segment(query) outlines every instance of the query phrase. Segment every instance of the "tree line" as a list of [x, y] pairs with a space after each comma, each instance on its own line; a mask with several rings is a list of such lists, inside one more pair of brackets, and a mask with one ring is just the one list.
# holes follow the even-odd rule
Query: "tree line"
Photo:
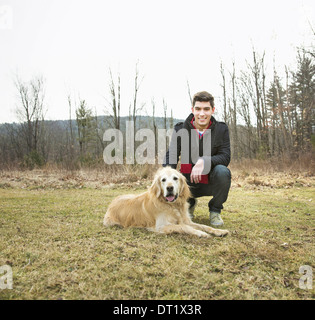
[[304, 48], [297, 49], [296, 66], [293, 71], [284, 65], [285, 76], [283, 80], [274, 66], [269, 84], [266, 80], [265, 52], [260, 55], [253, 49], [251, 61], [246, 61], [246, 70], [240, 70], [237, 75], [234, 61], [231, 70], [226, 71], [222, 62], [220, 68], [222, 79], [223, 113], [223, 119], [229, 126], [231, 138], [232, 152], [234, 159], [249, 158], [259, 158], [278, 157], [284, 154], [288, 155], [292, 158], [297, 158], [300, 154], [313, 152], [315, 145], [315, 68], [314, 62], [315, 50], [308, 50]]
[[[109, 69], [109, 76], [108, 91], [110, 96], [104, 111], [105, 115], [99, 115], [88, 104], [85, 99], [75, 99], [69, 94], [67, 98], [69, 113], [69, 120], [47, 121], [45, 117], [47, 111], [45, 103], [45, 80], [41, 77], [35, 77], [29, 81], [23, 81], [18, 75], [14, 81], [19, 100], [16, 112], [20, 122], [14, 123], [7, 123], [0, 125], [0, 169], [19, 168], [26, 168], [31, 169], [49, 164], [55, 164], [62, 168], [73, 170], [86, 166], [93, 167], [98, 167], [104, 163], [103, 152], [108, 142], [102, 140], [106, 129], [117, 129], [126, 132], [126, 120], [132, 123], [134, 132], [141, 128], [150, 128], [156, 133], [159, 128], [169, 128], [173, 126], [173, 116], [169, 117], [167, 104], [163, 98], [164, 117], [156, 117], [156, 102], [153, 97], [151, 102], [152, 116], [143, 115], [145, 104], [137, 101], [143, 78], [140, 74], [139, 67], [137, 62], [135, 70], [133, 98], [129, 106], [129, 113], [128, 117], [122, 117], [120, 113], [121, 108], [120, 77], [119, 72], [115, 78], [111, 69]], [[140, 144], [138, 140], [134, 142], [135, 147]], [[75, 114], [75, 120], [71, 117], [73, 110]]]
[[[119, 72], [115, 76], [110, 68], [108, 90], [110, 98], [107, 104], [105, 116], [97, 115], [84, 99], [78, 99], [68, 96], [69, 120], [59, 121], [45, 121], [46, 110], [45, 97], [45, 81], [41, 76], [25, 82], [18, 77], [14, 80], [19, 99], [17, 110], [19, 122], [0, 125], [0, 168], [32, 168], [51, 163], [67, 169], [77, 169], [83, 166], [97, 166], [104, 164], [103, 151], [106, 146], [103, 136], [106, 129], [115, 128], [124, 132], [127, 120], [133, 121], [134, 133], [139, 128], [150, 128], [156, 133], [159, 128], [171, 129], [178, 119], [174, 119], [165, 99], [160, 102], [163, 116], [156, 117], [157, 103], [153, 97], [149, 106], [139, 102], [139, 93], [143, 79], [137, 62], [135, 70], [133, 98], [129, 106], [129, 116], [121, 117], [121, 81]], [[221, 62], [220, 68], [221, 74], [222, 99], [215, 104], [221, 104], [217, 109], [222, 109], [222, 120], [229, 125], [231, 139], [232, 159], [280, 157], [285, 154], [294, 159], [302, 154], [313, 152], [315, 143], [315, 48], [307, 49], [303, 47], [297, 49], [295, 69], [291, 70], [284, 65], [284, 76], [283, 80], [274, 66], [271, 74], [267, 74], [265, 63], [265, 53], [259, 54], [253, 49], [251, 61], [246, 61], [246, 69], [237, 71], [233, 60], [231, 70], [227, 70]], [[187, 82], [188, 92], [191, 101], [189, 82]], [[75, 119], [71, 119], [71, 113], [75, 111]], [[148, 116], [142, 116], [144, 111]], [[267, 82], [268, 78], [273, 80]]]

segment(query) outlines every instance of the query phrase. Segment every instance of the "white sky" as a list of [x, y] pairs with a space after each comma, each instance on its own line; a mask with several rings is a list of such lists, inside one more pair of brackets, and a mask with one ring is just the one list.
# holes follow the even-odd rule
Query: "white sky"
[[[122, 114], [126, 116], [133, 95], [135, 64], [139, 58], [139, 71], [144, 77], [138, 98], [139, 103], [146, 102], [147, 113], [151, 115], [151, 97], [155, 98], [157, 106], [156, 116], [163, 115], [162, 101], [164, 97], [175, 118], [185, 118], [190, 111], [186, 82], [189, 79], [192, 94], [205, 89], [215, 96], [217, 109], [220, 107], [221, 89], [220, 63], [222, 59], [227, 68], [231, 68], [231, 61], [235, 59], [237, 69], [244, 68], [245, 59], [251, 60], [252, 43], [258, 52], [266, 51], [267, 65], [267, 74], [272, 75], [273, 67], [272, 63], [274, 54], [279, 71], [283, 71], [285, 64], [294, 67], [297, 45], [310, 45], [313, 37], [307, 20], [315, 26], [314, 10], [315, 0], [267, 0], [263, 1], [227, 0], [131, 0], [0, 0], [0, 123], [16, 121], [14, 109], [18, 103], [17, 92], [13, 82], [16, 73], [26, 81], [37, 75], [43, 75], [46, 80], [46, 102], [48, 110], [45, 119], [67, 119], [69, 114], [67, 99], [69, 93], [76, 99], [80, 96], [91, 107], [96, 108], [98, 115], [104, 114], [104, 110], [109, 93], [108, 87], [109, 77], [107, 68], [111, 67], [115, 75], [119, 69], [121, 76]], [[12, 22], [8, 22], [12, 13]]]

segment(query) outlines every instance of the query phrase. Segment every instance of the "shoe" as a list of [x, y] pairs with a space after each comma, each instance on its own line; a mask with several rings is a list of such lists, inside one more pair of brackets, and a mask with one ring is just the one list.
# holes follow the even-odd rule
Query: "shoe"
[[220, 213], [214, 212], [210, 212], [210, 223], [212, 226], [219, 227], [223, 225], [224, 223], [220, 215]]
[[190, 198], [189, 201], [190, 206], [188, 210], [191, 218], [192, 220], [194, 217], [194, 211], [197, 205], [197, 201], [198, 203], [197, 199], [193, 198]]

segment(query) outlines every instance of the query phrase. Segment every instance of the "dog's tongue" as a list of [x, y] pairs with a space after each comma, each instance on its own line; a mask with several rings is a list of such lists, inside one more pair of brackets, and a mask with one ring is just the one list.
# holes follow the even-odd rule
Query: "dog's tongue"
[[167, 201], [168, 201], [172, 202], [175, 198], [175, 196], [171, 195], [173, 196], [168, 196], [166, 197]]

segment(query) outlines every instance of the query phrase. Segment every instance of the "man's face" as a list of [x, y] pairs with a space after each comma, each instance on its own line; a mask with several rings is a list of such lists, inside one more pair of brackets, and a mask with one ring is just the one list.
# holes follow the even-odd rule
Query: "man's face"
[[211, 108], [210, 102], [202, 102], [196, 101], [194, 107], [192, 107], [192, 113], [194, 114], [195, 120], [195, 127], [200, 130], [206, 129], [209, 125], [212, 114], [214, 113], [215, 107]]

